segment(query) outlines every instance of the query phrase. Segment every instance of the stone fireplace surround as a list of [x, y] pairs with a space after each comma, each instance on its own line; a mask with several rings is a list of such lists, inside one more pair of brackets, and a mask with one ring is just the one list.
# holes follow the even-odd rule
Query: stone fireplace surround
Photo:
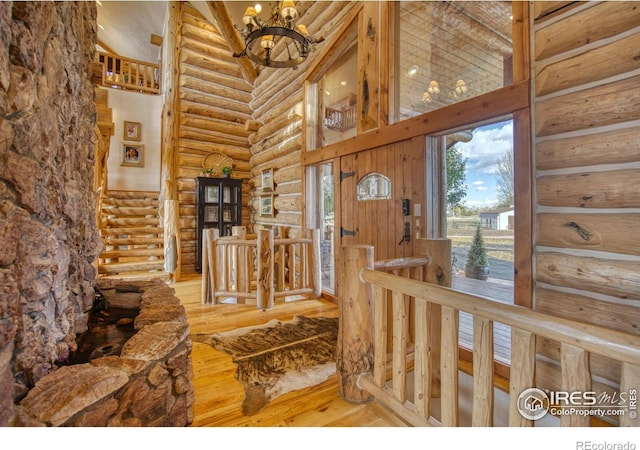
[[193, 421], [192, 407], [194, 400], [193, 373], [190, 355], [192, 346], [185, 312], [172, 288], [161, 281], [128, 281], [99, 279], [96, 286], [112, 307], [140, 308], [140, 312], [134, 321], [135, 335], [124, 344], [120, 356], [107, 356], [95, 359], [88, 363], [61, 367], [38, 381], [16, 408], [11, 426], [76, 426], [89, 427], [112, 426], [186, 426]]

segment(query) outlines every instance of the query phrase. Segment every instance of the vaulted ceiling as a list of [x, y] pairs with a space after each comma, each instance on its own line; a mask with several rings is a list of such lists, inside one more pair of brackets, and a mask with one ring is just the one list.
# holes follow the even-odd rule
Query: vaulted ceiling
[[[469, 90], [469, 95], [477, 95], [496, 89], [509, 82], [507, 72], [512, 44], [511, 29], [511, 1], [400, 1], [398, 12], [399, 27], [398, 46], [401, 50], [395, 78], [399, 84], [401, 117], [423, 113], [457, 101], [452, 91], [458, 79], [464, 80]], [[98, 5], [98, 39], [105, 50], [132, 58], [155, 63], [160, 58], [160, 47], [150, 43], [151, 35], [164, 35], [168, 5], [168, 1], [117, 1], [99, 0]], [[255, 2], [237, 1], [225, 2], [232, 23], [227, 23], [229, 35], [233, 32], [233, 24], [242, 24], [242, 12]], [[192, 5], [210, 22], [216, 23], [211, 5], [220, 2], [190, 1]], [[425, 102], [424, 94], [432, 80], [437, 80], [442, 86], [442, 93]], [[248, 61], [239, 61], [245, 73], [253, 69]], [[413, 65], [418, 71], [411, 75], [407, 73]]]
[[148, 62], [157, 62], [160, 54], [160, 47], [150, 43], [151, 34], [162, 36], [164, 32], [168, 1], [121, 1], [99, 0], [97, 6], [98, 40], [104, 50], [123, 56]]

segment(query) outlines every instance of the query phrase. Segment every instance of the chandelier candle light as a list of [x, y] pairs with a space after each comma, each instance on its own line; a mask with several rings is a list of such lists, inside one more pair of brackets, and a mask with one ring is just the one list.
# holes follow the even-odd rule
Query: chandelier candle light
[[[440, 94], [440, 87], [438, 82], [434, 80], [431, 80], [427, 89], [423, 94], [422, 97], [423, 102], [427, 103], [431, 103], [433, 98]], [[463, 79], [457, 80], [455, 88], [448, 94], [452, 97], [456, 99], [462, 96], [469, 91]]]
[[[234, 58], [246, 56], [256, 63], [267, 67], [278, 68], [295, 68], [305, 60], [310, 51], [314, 50], [314, 45], [325, 40], [322, 38], [316, 39], [310, 36], [305, 26], [301, 24], [296, 26], [296, 21], [298, 17], [298, 12], [292, 0], [278, 2], [272, 6], [271, 18], [263, 22], [258, 16], [259, 10], [254, 7], [248, 7], [243, 16], [244, 29], [236, 28], [244, 38], [245, 46], [242, 52], [233, 54]], [[284, 51], [274, 59], [272, 53], [276, 45], [281, 43], [286, 47], [286, 51]]]

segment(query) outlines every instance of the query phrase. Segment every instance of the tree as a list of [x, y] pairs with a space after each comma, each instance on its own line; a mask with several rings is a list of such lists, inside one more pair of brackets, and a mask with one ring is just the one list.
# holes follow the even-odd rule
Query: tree
[[498, 207], [508, 207], [514, 205], [514, 176], [513, 153], [513, 149], [511, 149], [504, 154], [503, 154], [498, 163], [498, 177], [496, 189], [498, 200]]
[[447, 206], [451, 209], [461, 206], [462, 201], [465, 197], [467, 192], [467, 185], [464, 184], [467, 158], [463, 158], [462, 151], [451, 145], [446, 151], [446, 198]]
[[478, 225], [474, 236], [472, 245], [467, 255], [465, 267], [465, 276], [470, 278], [486, 281], [490, 272], [487, 252], [485, 247], [480, 225]]
[[466, 258], [466, 264], [477, 267], [482, 267], [488, 265], [488, 257], [480, 225], [478, 225], [475, 232], [472, 244]]

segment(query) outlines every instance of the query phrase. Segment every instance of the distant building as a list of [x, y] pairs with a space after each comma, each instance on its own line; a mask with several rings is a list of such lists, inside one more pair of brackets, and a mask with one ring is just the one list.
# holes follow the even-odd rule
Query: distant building
[[480, 213], [480, 223], [482, 228], [497, 230], [513, 230], [514, 226], [514, 207], [506, 207], [504, 208], [498, 208], [493, 210]]

